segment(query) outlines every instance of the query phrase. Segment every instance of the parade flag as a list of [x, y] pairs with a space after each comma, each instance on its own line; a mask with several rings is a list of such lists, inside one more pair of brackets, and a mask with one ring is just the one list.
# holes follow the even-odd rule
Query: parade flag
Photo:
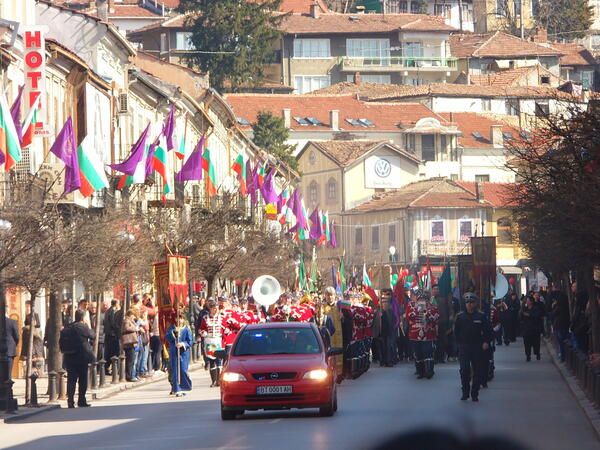
[[142, 162], [145, 172], [145, 162], [144, 157], [146, 156], [147, 152], [146, 142], [150, 127], [149, 123], [144, 131], [133, 146], [129, 156], [126, 160], [120, 163], [108, 165], [113, 169], [127, 175], [134, 176]]
[[333, 222], [331, 222], [330, 225], [330, 238], [329, 243], [332, 249], [333, 248], [337, 248], [337, 242], [335, 232], [335, 227]]
[[340, 301], [340, 305], [341, 309], [349, 310], [352, 308], [352, 304], [350, 299], [345, 297]]
[[306, 217], [304, 213], [303, 201], [298, 190], [295, 190], [292, 197], [294, 198], [293, 203], [293, 212], [297, 220], [298, 228], [305, 228], [308, 226]]
[[161, 198], [163, 203], [167, 202], [166, 201], [166, 195], [171, 191], [168, 184], [167, 173], [168, 168], [167, 167], [167, 154], [162, 146], [158, 146], [154, 152], [152, 159], [152, 166], [155, 171], [161, 175], [163, 182], [163, 189]]
[[334, 264], [332, 264], [331, 268], [332, 284], [336, 291], [340, 290], [339, 289], [338, 281], [337, 276], [337, 272]]
[[13, 167], [15, 163], [21, 161], [21, 150], [19, 138], [15, 126], [5, 95], [0, 93], [0, 164], [5, 163], [5, 171], [9, 171]]
[[185, 138], [183, 135], [180, 140], [179, 146], [178, 147], [176, 151], [175, 149], [175, 154], [180, 160], [184, 160], [185, 156]]
[[249, 193], [251, 197], [251, 202], [253, 205], [257, 203], [256, 188], [254, 181], [253, 174], [252, 164], [249, 158], [245, 163], [246, 167], [246, 185], [247, 193]]
[[104, 170], [104, 165], [96, 153], [91, 146], [91, 140], [87, 135], [77, 148], [77, 154], [79, 165], [81, 185], [80, 191], [84, 198], [88, 197], [93, 193], [109, 186], [109, 183]]
[[314, 245], [312, 251], [311, 270], [310, 285], [311, 291], [315, 291], [317, 288], [318, 275], [317, 266], [316, 248]]
[[22, 132], [21, 147], [22, 149], [32, 144], [34, 135], [34, 132], [37, 125], [37, 115], [40, 105], [41, 94], [37, 94], [36, 98], [31, 106], [29, 111], [22, 125]]
[[306, 269], [305, 267], [303, 254], [300, 255], [299, 276], [299, 286], [300, 290], [302, 290], [306, 291], [307, 289]]
[[441, 276], [440, 277], [438, 282], [440, 295], [441, 297], [446, 298], [452, 294], [452, 289], [451, 270], [450, 265], [451, 264], [447, 263]]
[[11, 115], [14, 123], [18, 138], [19, 138], [19, 142], [22, 142], [22, 133], [21, 114], [21, 110], [22, 96], [24, 85], [19, 87], [17, 96], [10, 108]]
[[309, 236], [310, 239], [318, 240], [321, 236], [321, 228], [320, 211], [317, 205], [312, 213], [309, 218], [311, 224]]
[[430, 265], [429, 259], [427, 259], [426, 264], [425, 278], [424, 289], [431, 291], [432, 286], [433, 282], [432, 280], [433, 276]]
[[201, 181], [203, 176], [202, 165], [202, 156], [204, 148], [204, 143], [205, 137], [203, 134], [192, 153], [184, 164], [181, 171], [176, 176], [176, 181], [180, 182], [189, 181]]
[[345, 292], [347, 286], [346, 279], [345, 264], [344, 257], [345, 259], [345, 254], [343, 254], [340, 261], [339, 271], [340, 283], [340, 288], [342, 292]]
[[162, 136], [164, 136], [166, 140], [167, 151], [174, 149], [173, 136], [175, 128], [175, 120], [174, 116], [176, 107], [175, 108], [175, 104], [172, 104], [171, 109], [164, 123], [162, 131]]
[[207, 147], [203, 152], [202, 164], [204, 171], [206, 171], [208, 176], [206, 180], [206, 188], [208, 197], [211, 197], [217, 194], [215, 169], [210, 155], [210, 151]]
[[273, 178], [275, 173], [275, 169], [271, 169], [265, 179], [261, 187], [261, 193], [266, 204], [275, 204], [278, 199], [273, 183]]
[[362, 282], [363, 286], [368, 287], [372, 287], [372, 283], [368, 274], [366, 267], [366, 263], [363, 264]]
[[78, 162], [76, 142], [72, 124], [72, 118], [69, 116], [63, 127], [49, 151], [61, 160], [65, 165], [65, 172], [64, 195], [81, 188], [80, 168]]
[[258, 187], [261, 189], [264, 183], [266, 170], [266, 163], [261, 165], [259, 170], [257, 171], [257, 175]]

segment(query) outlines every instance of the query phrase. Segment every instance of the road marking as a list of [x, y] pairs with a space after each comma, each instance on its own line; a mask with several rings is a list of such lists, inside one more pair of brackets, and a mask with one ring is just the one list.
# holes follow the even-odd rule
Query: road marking
[[236, 444], [240, 443], [245, 437], [246, 436], [239, 436], [239, 437], [229, 442], [225, 445], [217, 448], [217, 450], [229, 450], [233, 448], [237, 448]]
[[269, 422], [270, 424], [274, 424], [282, 420], [281, 418], [276, 418], [278, 419], [275, 419]]

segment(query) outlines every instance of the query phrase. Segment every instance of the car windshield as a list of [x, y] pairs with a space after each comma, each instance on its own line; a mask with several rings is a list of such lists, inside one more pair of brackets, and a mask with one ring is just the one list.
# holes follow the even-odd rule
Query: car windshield
[[312, 328], [255, 328], [243, 331], [236, 344], [234, 351], [234, 356], [253, 356], [283, 354], [315, 354], [321, 351], [320, 345]]

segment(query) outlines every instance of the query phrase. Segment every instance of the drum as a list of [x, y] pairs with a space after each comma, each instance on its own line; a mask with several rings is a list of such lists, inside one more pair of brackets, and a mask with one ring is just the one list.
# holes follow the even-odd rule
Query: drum
[[223, 350], [222, 345], [222, 337], [205, 337], [204, 341], [205, 356], [211, 359], [216, 359], [215, 352], [219, 350]]

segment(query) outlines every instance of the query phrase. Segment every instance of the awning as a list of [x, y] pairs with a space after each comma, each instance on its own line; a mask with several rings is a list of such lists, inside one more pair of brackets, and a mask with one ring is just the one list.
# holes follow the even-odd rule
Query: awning
[[498, 266], [498, 267], [504, 274], [513, 275], [522, 275], [522, 268], [514, 266]]

